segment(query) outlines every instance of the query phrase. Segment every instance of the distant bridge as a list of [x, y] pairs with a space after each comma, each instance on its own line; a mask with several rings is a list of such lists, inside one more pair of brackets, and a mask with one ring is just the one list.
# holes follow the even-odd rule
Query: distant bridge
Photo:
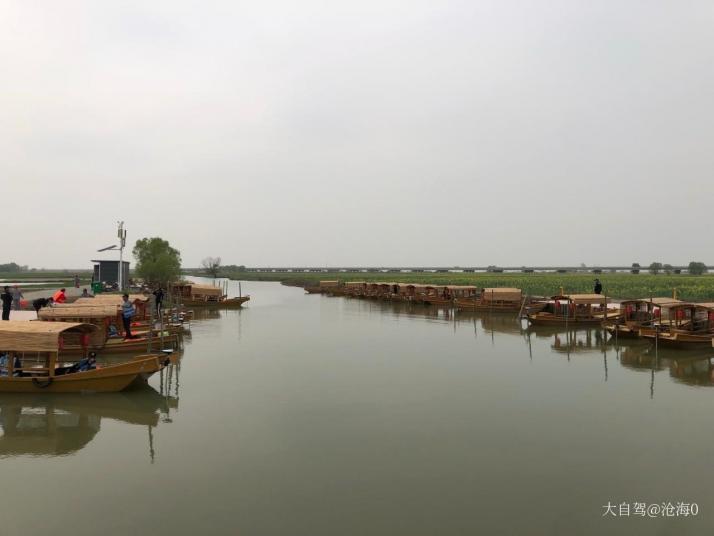
[[[646, 272], [650, 269], [645, 265], [635, 269], [631, 266], [595, 266], [591, 267], [575, 266], [503, 266], [442, 267], [436, 266], [371, 267], [356, 267], [352, 266], [336, 267], [284, 267], [252, 267], [246, 268], [246, 272], [271, 273], [396, 273], [469, 273], [473, 272], [490, 273], [515, 272], [530, 273], [534, 272], [549, 273], [589, 273], [630, 272], [637, 270], [641, 272]], [[671, 270], [675, 273], [686, 273], [689, 266], [672, 266]], [[714, 267], [708, 266], [708, 270], [712, 270]], [[664, 274], [664, 269], [659, 270]]]

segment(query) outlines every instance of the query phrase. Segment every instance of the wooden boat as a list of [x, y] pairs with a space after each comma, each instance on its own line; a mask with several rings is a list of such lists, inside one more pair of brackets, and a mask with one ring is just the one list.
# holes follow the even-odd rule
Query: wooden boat
[[220, 287], [190, 283], [179, 283], [171, 286], [170, 291], [175, 298], [174, 301], [180, 303], [188, 307], [201, 307], [205, 306], [224, 307], [242, 307], [243, 303], [250, 300], [250, 296], [229, 297], [225, 295]]
[[365, 292], [361, 295], [368, 298], [384, 300], [391, 300], [393, 296], [398, 293], [398, 284], [393, 282], [372, 282], [367, 284]]
[[479, 291], [478, 287], [474, 286], [452, 285], [446, 285], [444, 286], [427, 286], [425, 289], [426, 293], [421, 300], [428, 305], [445, 306], [453, 306], [456, 299], [467, 300], [475, 299]]
[[353, 281], [349, 282], [346, 282], [344, 286], [344, 295], [348, 297], [361, 297], [365, 295], [367, 287], [367, 282], [361, 281]]
[[6, 363], [0, 370], [0, 392], [33, 392], [54, 393], [115, 392], [125, 389], [143, 375], [149, 375], [164, 367], [168, 358], [159, 355], [141, 356], [126, 362], [89, 370], [73, 372], [71, 368], [62, 365], [57, 361], [66, 339], [78, 338], [86, 352], [89, 341], [89, 335], [98, 328], [90, 324], [59, 322], [4, 321], [0, 323], [0, 352], [6, 356]]
[[338, 280], [327, 280], [325, 281], [320, 281], [319, 286], [322, 293], [332, 296], [339, 296], [344, 295], [344, 285]]
[[666, 319], [659, 318], [650, 325], [640, 327], [639, 336], [663, 345], [687, 348], [698, 347], [711, 347], [714, 343], [714, 309], [706, 304], [701, 304], [680, 302], [661, 306], [662, 316], [666, 316]]
[[[89, 336], [88, 348], [92, 350], [107, 353], [122, 353], [126, 352], [143, 353], [147, 351], [150, 338], [148, 326], [138, 327], [132, 339], [124, 339], [123, 324], [121, 320], [121, 312], [114, 306], [110, 306], [48, 308], [42, 309], [37, 315], [42, 322], [79, 322], [94, 325], [97, 329]], [[163, 332], [164, 345], [175, 349], [180, 346], [180, 334], [173, 328], [168, 328]], [[79, 355], [83, 354], [83, 347], [76, 342], [63, 345], [62, 356]], [[156, 341], [163, 335], [154, 329], [151, 334], [151, 338]]]
[[320, 293], [333, 295], [342, 294], [342, 286], [339, 280], [325, 280], [323, 281], [319, 281], [319, 285], [310, 285], [303, 287], [307, 294], [316, 294]]
[[472, 297], [462, 298], [457, 298], [455, 301], [456, 306], [459, 310], [478, 311], [511, 312], [519, 312], [523, 306], [524, 299], [521, 289], [515, 288], [484, 288], [479, 290], [478, 294]]
[[399, 301], [410, 302], [420, 302], [425, 294], [427, 285], [421, 284], [413, 284], [402, 284], [398, 285], [398, 291], [394, 298]]
[[610, 335], [616, 337], [634, 338], [639, 337], [640, 328], [650, 326], [656, 321], [661, 319], [662, 311], [667, 315], [670, 305], [684, 303], [679, 300], [673, 298], [663, 297], [655, 297], [648, 299], [625, 300], [620, 303], [620, 308], [621, 316], [609, 319], [603, 322], [603, 326]]
[[606, 308], [609, 301], [604, 295], [592, 294], [577, 294], [565, 295], [561, 294], [552, 297], [542, 311], [527, 314], [528, 321], [534, 325], [596, 325], [619, 315], [619, 310]]

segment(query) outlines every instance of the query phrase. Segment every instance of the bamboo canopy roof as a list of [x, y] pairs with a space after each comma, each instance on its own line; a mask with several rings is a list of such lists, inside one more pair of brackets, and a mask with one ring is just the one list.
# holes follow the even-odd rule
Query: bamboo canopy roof
[[660, 305], [661, 308], [670, 310], [679, 309], [689, 309], [710, 310], [714, 310], [713, 304], [702, 303], [682, 302], [672, 303]]
[[486, 288], [482, 289], [481, 296], [484, 301], [509, 301], [520, 302], [522, 298], [522, 290], [517, 288], [497, 287], [499, 288]]
[[224, 293], [221, 288], [210, 285], [196, 284], [191, 283], [183, 286], [190, 289], [191, 295], [199, 295], [220, 296]]
[[639, 304], [641, 303], [652, 304], [660, 307], [674, 305], [684, 303], [680, 300], [669, 297], [654, 297], [652, 298], [633, 299], [627, 300], [623, 300], [620, 304]]
[[339, 281], [337, 280], [327, 280], [323, 281], [320, 281], [319, 284], [320, 287], [330, 287], [339, 286]]
[[115, 317], [119, 311], [119, 307], [112, 305], [98, 305], [93, 307], [87, 306], [63, 307], [43, 308], [38, 313], [38, 318], [42, 320], [51, 319], [88, 318], [100, 318]]
[[599, 304], [608, 303], [610, 300], [606, 296], [598, 294], [571, 294], [569, 295], [560, 295], [554, 296], [550, 299], [557, 300], [567, 300], [572, 302], [576, 304]]
[[[123, 302], [122, 294], [99, 294], [91, 298], [79, 298], [75, 301], [69, 304], [64, 305], [107, 305], [107, 304], [120, 306]], [[136, 301], [143, 301], [147, 300], [147, 297], [141, 294], [131, 294], [129, 297], [129, 301], [133, 303]]]
[[522, 290], [518, 288], [498, 287], [493, 288], [483, 288], [482, 291], [485, 292], [497, 294], [502, 293], [516, 293], [521, 294]]
[[0, 350], [20, 352], [57, 352], [59, 348], [59, 340], [62, 334], [66, 333], [85, 334], [93, 331], [97, 328], [91, 324], [79, 323], [51, 322], [23, 321], [2, 321], [0, 325]]

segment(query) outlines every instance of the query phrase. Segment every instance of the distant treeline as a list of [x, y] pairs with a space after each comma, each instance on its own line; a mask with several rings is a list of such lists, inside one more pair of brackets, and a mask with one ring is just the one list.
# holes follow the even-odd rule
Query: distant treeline
[[28, 266], [24, 265], [24, 266], [19, 265], [14, 262], [10, 262], [12, 263], [0, 264], [0, 272], [7, 273], [16, 273], [26, 271], [28, 270]]

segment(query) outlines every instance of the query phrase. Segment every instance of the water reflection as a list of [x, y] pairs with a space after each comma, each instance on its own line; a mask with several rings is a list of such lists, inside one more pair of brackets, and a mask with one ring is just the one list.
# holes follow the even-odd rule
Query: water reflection
[[668, 348], [660, 348], [642, 339], [616, 339], [609, 337], [606, 331], [599, 327], [591, 327], [533, 326], [521, 321], [511, 313], [467, 312], [404, 302], [385, 302], [366, 300], [350, 300], [357, 305], [353, 314], [377, 314], [397, 319], [401, 317], [420, 319], [433, 323], [463, 328], [468, 325], [476, 337], [483, 333], [490, 337], [493, 345], [497, 345], [498, 335], [521, 336], [532, 360], [533, 354], [533, 342], [538, 341], [549, 341], [551, 353], [566, 356], [569, 361], [574, 355], [599, 356], [602, 360], [604, 382], [609, 379], [609, 366], [618, 362], [623, 368], [649, 373], [650, 398], [654, 397], [656, 372], [668, 370], [671, 377], [678, 383], [697, 386], [714, 386], [714, 358], [708, 349], [695, 352]]
[[29, 456], [51, 457], [72, 455], [89, 444], [100, 431], [103, 418], [127, 424], [147, 427], [147, 451], [151, 463], [156, 457], [153, 438], [154, 429], [162, 423], [171, 423], [171, 411], [178, 408], [179, 377], [180, 363], [176, 360], [161, 372], [160, 392], [146, 385], [124, 392], [89, 395], [73, 394], [0, 394], [0, 457]]

